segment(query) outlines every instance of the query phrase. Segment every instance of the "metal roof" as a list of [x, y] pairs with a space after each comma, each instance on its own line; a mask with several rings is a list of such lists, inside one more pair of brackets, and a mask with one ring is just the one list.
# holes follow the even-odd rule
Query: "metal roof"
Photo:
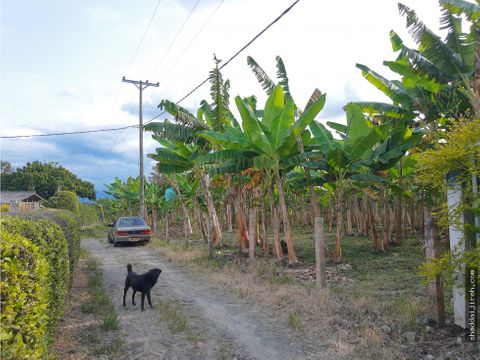
[[33, 191], [0, 191], [0, 203], [11, 203], [12, 201], [23, 202], [27, 202], [25, 201], [31, 202], [43, 200], [43, 198], [41, 197]]

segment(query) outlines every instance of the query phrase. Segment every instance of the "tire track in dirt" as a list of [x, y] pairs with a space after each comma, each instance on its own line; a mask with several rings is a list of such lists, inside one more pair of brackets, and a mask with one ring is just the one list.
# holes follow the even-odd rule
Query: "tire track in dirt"
[[[300, 334], [296, 333], [277, 320], [257, 310], [250, 305], [218, 289], [196, 274], [189, 273], [186, 269], [171, 263], [151, 249], [137, 246], [115, 248], [104, 240], [92, 239], [84, 239], [81, 245], [99, 260], [104, 274], [105, 288], [111, 297], [120, 321], [121, 331], [125, 339], [125, 348], [124, 359], [163, 359], [167, 360], [184, 359], [231, 359], [288, 360], [327, 359], [324, 345], [310, 343]], [[137, 293], [137, 306], [131, 305], [131, 291], [127, 295], [127, 307], [122, 306], [123, 289], [127, 263], [131, 263], [135, 272], [142, 273], [157, 266], [163, 270], [157, 284], [152, 291], [153, 310], [147, 304], [144, 312], [140, 312], [140, 297]], [[159, 312], [155, 308], [161, 301], [170, 301], [182, 304], [184, 314], [188, 320], [189, 328], [199, 335], [200, 340], [190, 340], [185, 333], [172, 333], [161, 319]]]

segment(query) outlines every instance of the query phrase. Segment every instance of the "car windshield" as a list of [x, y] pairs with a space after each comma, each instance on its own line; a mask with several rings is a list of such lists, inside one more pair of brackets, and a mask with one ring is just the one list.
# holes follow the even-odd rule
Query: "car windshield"
[[144, 219], [143, 219], [139, 217], [134, 217], [130, 218], [123, 218], [119, 219], [117, 226], [118, 227], [128, 227], [141, 226], [145, 226], [147, 225]]

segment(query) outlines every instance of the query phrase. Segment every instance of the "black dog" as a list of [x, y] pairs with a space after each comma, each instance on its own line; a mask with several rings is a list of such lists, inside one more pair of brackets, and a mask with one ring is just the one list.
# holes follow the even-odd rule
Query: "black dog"
[[157, 268], [151, 269], [146, 273], [139, 275], [132, 271], [132, 265], [128, 263], [127, 268], [128, 273], [125, 281], [125, 285], [123, 299], [123, 306], [126, 306], [126, 293], [131, 286], [133, 290], [132, 299], [132, 304], [135, 305], [135, 295], [137, 291], [141, 292], [141, 310], [144, 311], [144, 305], [145, 295], [147, 296], [148, 302], [151, 308], [152, 306], [150, 293], [153, 286], [155, 285], [162, 270]]

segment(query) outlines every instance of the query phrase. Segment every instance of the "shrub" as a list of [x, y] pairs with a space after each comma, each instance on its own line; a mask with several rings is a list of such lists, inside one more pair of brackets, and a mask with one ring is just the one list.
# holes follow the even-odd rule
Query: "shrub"
[[8, 204], [2, 204], [0, 207], [0, 212], [6, 212], [10, 211], [10, 205]]
[[78, 219], [71, 211], [51, 209], [26, 213], [8, 214], [15, 216], [33, 220], [43, 219], [47, 219], [51, 220], [59, 225], [63, 232], [67, 241], [70, 266], [70, 284], [71, 284], [80, 253], [80, 237]]
[[0, 245], [1, 259], [1, 279], [0, 284], [2, 311], [0, 332], [1, 346], [1, 359], [42, 359], [46, 353], [47, 347], [47, 326], [48, 322], [47, 309], [49, 296], [47, 282], [49, 264], [37, 246], [24, 237], [17, 234], [12, 234], [2, 228]]
[[48, 298], [48, 330], [53, 331], [55, 325], [63, 312], [63, 305], [70, 283], [70, 273], [68, 249], [67, 241], [61, 229], [58, 225], [47, 219], [41, 219], [34, 221], [15, 217], [6, 217], [1, 220], [3, 229], [14, 235], [20, 235], [26, 238], [39, 247], [39, 251], [47, 260], [49, 264], [49, 275], [47, 280]]
[[54, 196], [44, 203], [47, 207], [58, 209], [64, 209], [73, 212], [77, 217], [80, 213], [80, 207], [77, 195], [73, 192], [67, 191], [58, 191]]

